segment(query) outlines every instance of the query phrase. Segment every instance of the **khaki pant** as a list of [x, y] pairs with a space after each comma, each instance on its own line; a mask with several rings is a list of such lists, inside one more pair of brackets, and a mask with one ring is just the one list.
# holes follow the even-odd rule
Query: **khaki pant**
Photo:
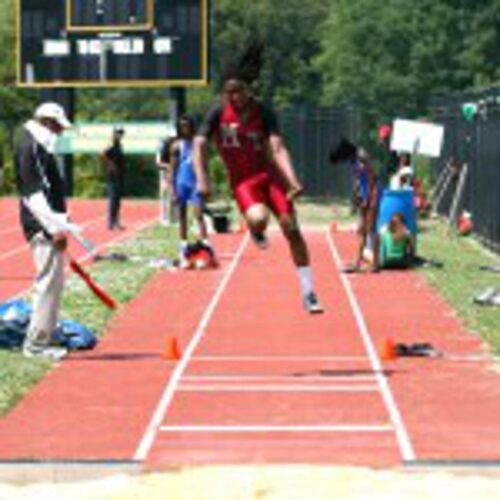
[[164, 172], [160, 172], [159, 181], [159, 194], [160, 212], [159, 216], [160, 222], [164, 225], [169, 225], [178, 222], [179, 217], [177, 207], [173, 200], [173, 195], [171, 191], [171, 187], [168, 182], [167, 176]]
[[25, 345], [30, 346], [45, 346], [49, 344], [58, 321], [59, 311], [64, 284], [64, 254], [56, 249], [52, 243], [42, 233], [38, 233], [30, 241], [36, 272], [32, 297], [33, 311], [28, 329]]

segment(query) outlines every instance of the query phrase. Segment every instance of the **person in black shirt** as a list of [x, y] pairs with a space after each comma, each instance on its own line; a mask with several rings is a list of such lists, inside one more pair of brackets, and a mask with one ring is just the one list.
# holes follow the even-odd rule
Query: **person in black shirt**
[[24, 355], [28, 357], [38, 356], [57, 361], [67, 353], [65, 349], [51, 346], [52, 335], [57, 325], [59, 310], [64, 284], [64, 254], [67, 244], [66, 230], [69, 226], [66, 205], [64, 183], [57, 165], [54, 152], [57, 137], [63, 130], [71, 125], [66, 116], [63, 108], [59, 104], [49, 102], [40, 105], [36, 110], [33, 118], [24, 124], [20, 141], [16, 147], [14, 159], [17, 185], [20, 197], [20, 215], [23, 232], [32, 250], [36, 271], [33, 289], [33, 310], [23, 348]]
[[109, 147], [105, 149], [101, 155], [101, 159], [105, 170], [108, 199], [108, 230], [121, 229], [125, 229], [121, 224], [120, 215], [121, 203], [125, 173], [125, 157], [122, 144], [122, 140], [124, 133], [124, 129], [118, 128], [113, 131], [112, 143]]

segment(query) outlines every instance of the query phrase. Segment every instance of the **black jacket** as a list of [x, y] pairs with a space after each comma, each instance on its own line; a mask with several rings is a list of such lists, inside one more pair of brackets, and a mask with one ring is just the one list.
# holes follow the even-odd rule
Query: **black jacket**
[[[57, 165], [55, 156], [50, 153], [37, 142], [28, 130], [23, 129], [22, 136], [16, 148], [14, 158], [17, 187], [20, 197], [27, 197], [40, 191], [44, 193], [49, 205], [54, 212], [66, 213], [64, 182]], [[20, 205], [20, 220], [26, 239], [30, 240], [36, 233], [42, 231], [49, 236], [38, 221], [31, 213], [21, 200]]]

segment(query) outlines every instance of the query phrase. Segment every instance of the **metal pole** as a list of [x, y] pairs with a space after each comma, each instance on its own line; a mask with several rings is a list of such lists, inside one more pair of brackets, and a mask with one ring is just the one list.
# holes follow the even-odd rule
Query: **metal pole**
[[440, 204], [448, 188], [450, 182], [453, 177], [454, 173], [452, 169], [449, 165], [446, 165], [437, 182], [433, 192], [431, 196], [431, 200], [435, 196], [434, 200], [432, 204], [431, 213], [437, 213]]
[[465, 186], [466, 179], [468, 168], [467, 163], [464, 163], [461, 170], [459, 179], [457, 185], [456, 191], [450, 211], [449, 218], [449, 225], [452, 226], [454, 225], [457, 219], [459, 204], [461, 200]]

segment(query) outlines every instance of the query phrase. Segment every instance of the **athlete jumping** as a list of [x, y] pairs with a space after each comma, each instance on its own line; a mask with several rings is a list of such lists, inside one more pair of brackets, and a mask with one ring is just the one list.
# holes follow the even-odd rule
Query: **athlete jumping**
[[194, 164], [197, 180], [198, 191], [204, 198], [210, 195], [210, 186], [207, 172], [208, 158], [208, 139], [213, 140], [227, 169], [234, 196], [239, 208], [245, 219], [254, 242], [261, 248], [267, 248], [266, 230], [269, 220], [269, 211], [273, 211], [288, 242], [293, 260], [297, 268], [304, 306], [311, 313], [321, 313], [323, 310], [314, 291], [308, 248], [300, 230], [293, 203], [296, 197], [300, 195], [303, 189], [295, 173], [289, 152], [280, 133], [275, 112], [261, 104], [253, 97], [250, 86], [258, 77], [262, 64], [263, 45], [254, 42], [249, 45], [242, 55], [227, 64], [223, 71], [221, 100], [209, 110], [194, 141]]

